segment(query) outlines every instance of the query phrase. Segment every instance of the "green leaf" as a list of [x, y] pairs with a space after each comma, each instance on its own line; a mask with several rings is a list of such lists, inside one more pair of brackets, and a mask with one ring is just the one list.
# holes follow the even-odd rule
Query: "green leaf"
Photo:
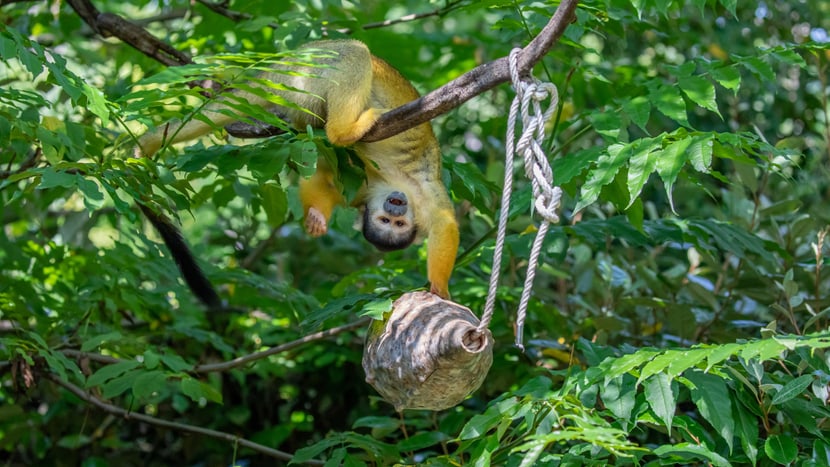
[[79, 175], [77, 175], [77, 185], [84, 197], [84, 201], [85, 207], [89, 210], [96, 210], [102, 206], [104, 201], [103, 193], [100, 190], [98, 184]]
[[758, 419], [741, 403], [736, 403], [734, 406], [735, 410], [736, 432], [744, 452], [754, 466], [757, 460], [758, 450], [757, 442], [759, 435]]
[[[653, 452], [662, 458], [670, 458], [669, 455], [675, 455], [685, 460], [698, 459], [704, 459], [709, 461], [713, 466], [731, 467], [731, 463], [724, 457], [712, 451], [703, 444], [692, 444], [687, 442], [677, 443], [678, 444], [658, 446]], [[688, 463], [692, 465], [697, 463]]]
[[603, 109], [603, 110], [592, 113], [589, 117], [589, 120], [595, 131], [600, 134], [608, 137], [614, 140], [618, 139], [620, 131], [622, 127], [622, 122], [619, 113]]
[[644, 386], [645, 397], [649, 405], [660, 420], [662, 420], [670, 434], [672, 427], [672, 421], [677, 403], [677, 383], [669, 378], [665, 373], [660, 373], [645, 381]]
[[684, 126], [688, 127], [689, 123], [687, 117], [686, 105], [679, 91], [676, 87], [664, 86], [660, 86], [650, 91], [649, 99], [658, 110], [667, 117]]
[[125, 360], [118, 363], [104, 366], [91, 375], [87, 380], [86, 387], [89, 388], [103, 384], [103, 383], [121, 375], [140, 366], [142, 364], [135, 360]]
[[105, 399], [108, 399], [116, 397], [131, 389], [133, 386], [137, 377], [142, 374], [142, 371], [136, 370], [132, 370], [112, 379], [101, 386], [102, 394]]
[[630, 198], [627, 206], [630, 207], [639, 196], [645, 184], [658, 165], [660, 153], [657, 150], [661, 143], [658, 138], [643, 138], [632, 143], [632, 152], [629, 165], [627, 185]]
[[281, 226], [285, 221], [288, 211], [288, 199], [285, 191], [276, 181], [270, 181], [260, 185], [261, 199], [262, 205], [265, 212], [268, 223], [270, 227], [275, 228]]
[[397, 448], [402, 452], [411, 451], [415, 451], [427, 448], [438, 444], [449, 439], [447, 435], [438, 431], [431, 431], [429, 432], [423, 432], [413, 435], [408, 438], [401, 441], [397, 444]]
[[736, 67], [736, 65], [730, 65], [712, 69], [709, 72], [710, 76], [719, 84], [728, 90], [731, 90], [735, 96], [740, 89], [741, 81], [741, 75], [739, 71]]
[[186, 395], [195, 402], [201, 403], [202, 399], [218, 403], [222, 403], [222, 395], [213, 386], [190, 377], [186, 377], [181, 380], [180, 385], [182, 393]]
[[686, 152], [692, 141], [688, 136], [671, 143], [661, 151], [656, 151], [654, 156], [657, 160], [656, 169], [664, 185], [672, 211], [675, 211], [673, 200], [673, 187], [682, 168], [685, 164], [688, 156]]
[[81, 351], [86, 352], [92, 351], [97, 349], [103, 344], [107, 342], [116, 342], [122, 339], [122, 334], [117, 331], [100, 334], [96, 336], [92, 336], [86, 339], [83, 343], [81, 347]]
[[772, 405], [777, 405], [782, 404], [796, 397], [803, 395], [814, 379], [813, 376], [808, 374], [809, 375], [803, 375], [792, 380], [787, 383], [776, 393], [771, 402]]
[[766, 441], [764, 445], [764, 450], [767, 456], [772, 460], [780, 464], [784, 465], [792, 463], [796, 459], [798, 452], [797, 446], [791, 436], [781, 435], [771, 435]]
[[620, 170], [631, 156], [631, 145], [613, 144], [607, 148], [607, 153], [599, 157], [596, 166], [589, 174], [588, 179], [585, 184], [581, 187], [581, 198], [574, 209], [578, 212], [594, 202], [599, 198], [602, 188], [612, 182]]
[[392, 310], [392, 300], [387, 298], [388, 299], [380, 299], [367, 303], [363, 308], [359, 316], [368, 316], [375, 320], [382, 321], [385, 317], [384, 315]]
[[762, 81], [769, 82], [774, 82], [776, 79], [775, 73], [770, 65], [759, 57], [749, 57], [742, 61], [743, 66], [755, 75]]
[[678, 84], [680, 88], [688, 98], [701, 107], [710, 111], [716, 114], [722, 118], [717, 106], [715, 87], [711, 82], [704, 78], [697, 76], [689, 76], [687, 77], [682, 77], [678, 79]]
[[40, 184], [38, 185], [38, 189], [45, 189], [57, 187], [72, 188], [76, 187], [78, 179], [77, 175], [75, 174], [63, 172], [58, 172], [52, 168], [48, 167], [43, 170]]
[[628, 375], [623, 375], [613, 379], [600, 388], [600, 395], [605, 405], [620, 421], [623, 427], [627, 426], [635, 405], [636, 387], [636, 380]]
[[135, 397], [140, 400], [145, 400], [155, 394], [153, 393], [160, 393], [165, 389], [167, 382], [167, 377], [164, 372], [156, 370], [157, 371], [148, 371], [140, 373], [133, 381], [132, 392]]
[[689, 371], [684, 376], [694, 384], [690, 389], [692, 399], [699, 409], [701, 414], [716, 430], [726, 442], [731, 452], [733, 448], [735, 422], [732, 418], [732, 402], [730, 398], [731, 392], [722, 378], [717, 376], [699, 371]]
[[165, 366], [176, 372], [182, 372], [187, 371], [193, 368], [193, 366], [187, 362], [181, 357], [175, 354], [161, 354], [160, 359]]
[[646, 126], [650, 117], [651, 104], [645, 96], [636, 96], [626, 101], [623, 105], [623, 111], [633, 123], [645, 132], [648, 133]]

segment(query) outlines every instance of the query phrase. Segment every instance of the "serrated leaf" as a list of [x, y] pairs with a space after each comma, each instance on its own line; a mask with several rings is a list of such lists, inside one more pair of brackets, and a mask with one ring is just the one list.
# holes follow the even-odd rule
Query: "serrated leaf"
[[710, 76], [719, 84], [725, 88], [732, 91], [735, 96], [740, 89], [741, 81], [741, 75], [739, 71], [736, 67], [736, 65], [730, 65], [712, 69], [709, 72]]
[[611, 380], [610, 379], [621, 375], [627, 373], [635, 368], [652, 359], [659, 352], [653, 349], [641, 349], [632, 354], [625, 355], [615, 359], [606, 359], [600, 366], [605, 374], [605, 383]]
[[802, 395], [814, 380], [813, 375], [803, 375], [788, 382], [776, 393], [771, 402], [772, 405], [782, 404]]
[[603, 153], [603, 149], [600, 145], [591, 147], [566, 156], [555, 159], [551, 165], [554, 176], [554, 181], [559, 185], [567, 183], [587, 169], [592, 163], [596, 162]]
[[732, 402], [730, 398], [730, 392], [724, 380], [717, 376], [697, 371], [690, 371], [685, 374], [686, 378], [694, 384], [690, 389], [693, 402], [697, 405], [701, 415], [710, 423], [726, 442], [731, 452], [733, 448], [733, 443], [735, 432], [734, 421], [732, 417]]
[[659, 160], [659, 152], [656, 152], [661, 143], [658, 138], [644, 138], [634, 142], [632, 146], [632, 154], [630, 158], [628, 173], [627, 185], [629, 193], [629, 201], [627, 207], [630, 207], [639, 196], [645, 184], [656, 168]]
[[623, 105], [623, 111], [629, 118], [632, 122], [645, 132], [648, 133], [646, 127], [647, 124], [650, 117], [651, 104], [645, 96], [636, 96], [626, 101]]
[[679, 77], [678, 84], [681, 89], [688, 98], [701, 107], [710, 111], [716, 114], [722, 118], [717, 106], [715, 88], [713, 84], [705, 78], [698, 76]]
[[690, 145], [693, 140], [689, 136], [670, 144], [661, 151], [655, 152], [654, 156], [657, 160], [656, 169], [664, 185], [669, 201], [671, 209], [674, 213], [675, 209], [673, 202], [673, 187], [682, 168], [685, 164], [687, 160], [686, 150]]
[[592, 113], [589, 117], [589, 121], [596, 132], [600, 134], [608, 137], [613, 140], [617, 140], [622, 127], [622, 121], [618, 112], [603, 110]]
[[725, 9], [731, 13], [733, 17], [737, 18], [736, 11], [738, 0], [720, 0], [720, 4], [724, 6]]
[[694, 168], [700, 172], [705, 173], [709, 173], [712, 162], [712, 157], [714, 145], [714, 137], [711, 135], [705, 135], [701, 136], [697, 136], [693, 138], [687, 149], [688, 158]]
[[776, 78], [773, 68], [766, 62], [760, 58], [756, 57], [749, 57], [741, 62], [744, 67], [758, 77], [761, 81], [774, 82]]
[[621, 168], [628, 160], [631, 155], [630, 145], [614, 144], [609, 146], [606, 153], [598, 158], [596, 167], [589, 173], [587, 182], [581, 187], [580, 199], [575, 208], [577, 212], [596, 201], [601, 193], [602, 188], [612, 182]]
[[668, 433], [671, 433], [673, 417], [676, 409], [677, 401], [677, 383], [671, 379], [664, 373], [660, 373], [645, 381], [644, 386], [644, 391], [647, 402], [657, 416], [665, 424]]
[[676, 360], [678, 351], [673, 350], [669, 350], [654, 357], [647, 363], [643, 366], [638, 379], [638, 384], [641, 383], [652, 376], [663, 371], [668, 368], [671, 363]]
[[636, 380], [628, 375], [623, 375], [613, 379], [600, 388], [600, 396], [607, 409], [611, 411], [620, 421], [623, 427], [627, 427], [636, 401]]
[[380, 299], [369, 302], [364, 306], [360, 315], [361, 317], [368, 316], [375, 320], [384, 320], [384, 314], [392, 310], [392, 300], [388, 298], [384, 299]]
[[689, 127], [686, 105], [679, 91], [676, 87], [660, 86], [650, 91], [649, 99], [658, 110], [667, 117], [684, 126]]

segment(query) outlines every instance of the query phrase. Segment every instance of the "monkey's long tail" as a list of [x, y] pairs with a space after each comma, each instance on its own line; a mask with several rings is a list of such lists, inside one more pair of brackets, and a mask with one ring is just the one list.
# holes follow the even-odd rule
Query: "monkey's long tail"
[[142, 211], [162, 237], [189, 288], [200, 301], [210, 309], [222, 309], [224, 306], [215, 289], [197, 263], [194, 256], [179, 230], [169, 219], [153, 211], [145, 205], [138, 203]]

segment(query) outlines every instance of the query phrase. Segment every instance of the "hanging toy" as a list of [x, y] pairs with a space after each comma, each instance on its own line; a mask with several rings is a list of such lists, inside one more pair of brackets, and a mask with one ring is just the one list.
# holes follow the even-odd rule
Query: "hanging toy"
[[413, 409], [443, 410], [455, 406], [480, 387], [486, 376], [492, 363], [493, 336], [488, 329], [478, 330], [479, 321], [469, 309], [428, 292], [410, 292], [401, 296], [383, 321], [374, 321], [369, 325], [362, 362], [367, 381], [388, 402], [394, 405], [396, 410]]

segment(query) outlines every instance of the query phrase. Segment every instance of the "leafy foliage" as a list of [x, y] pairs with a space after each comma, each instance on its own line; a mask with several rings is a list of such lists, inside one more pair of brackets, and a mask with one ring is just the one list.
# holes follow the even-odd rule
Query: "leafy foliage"
[[[528, 182], [517, 180], [497, 309], [491, 328], [497, 343], [494, 365], [483, 388], [461, 406], [441, 413], [409, 412], [400, 417], [365, 385], [360, 362], [366, 317], [380, 317], [398, 294], [424, 286], [425, 245], [380, 257], [352, 232], [354, 209], [339, 210], [331, 234], [314, 241], [302, 234], [295, 181], [313, 171], [320, 156], [339, 169], [347, 196], [357, 191], [363, 176], [348, 150], [332, 147], [319, 132], [294, 132], [257, 140], [224, 139], [219, 135], [165, 150], [157, 160], [131, 158], [136, 135], [172, 120], [205, 119], [203, 107], [217, 97], [254, 119], [286, 129], [283, 121], [233, 95], [275, 61], [309, 61], [288, 51], [311, 38], [352, 36], [362, 40], [426, 92], [531, 40], [551, 18], [557, 2], [335, 2], [120, 2], [100, 0], [97, 9], [133, 20], [176, 49], [200, 58], [192, 64], [167, 68], [123, 43], [94, 36], [67, 3], [0, 1], [0, 196], [3, 227], [0, 240], [0, 447], [13, 465], [258, 464], [278, 459], [334, 465], [750, 465], [829, 465], [830, 375], [827, 253], [830, 65], [830, 7], [823, 1], [786, 2], [592, 0], [581, 2], [574, 22], [534, 74], [557, 85], [562, 101], [547, 130], [555, 180], [566, 192], [562, 224], [549, 230], [525, 327], [529, 340], [524, 354], [509, 346], [534, 227]], [[454, 300], [478, 311], [484, 307], [503, 168], [505, 116], [513, 92], [504, 85], [433, 121], [444, 152], [445, 180], [458, 207], [463, 249], [451, 285]], [[205, 269], [233, 310], [206, 312], [195, 302], [157, 238], [133, 208], [138, 199], [176, 216]], [[211, 81], [225, 87], [205, 98]]]

